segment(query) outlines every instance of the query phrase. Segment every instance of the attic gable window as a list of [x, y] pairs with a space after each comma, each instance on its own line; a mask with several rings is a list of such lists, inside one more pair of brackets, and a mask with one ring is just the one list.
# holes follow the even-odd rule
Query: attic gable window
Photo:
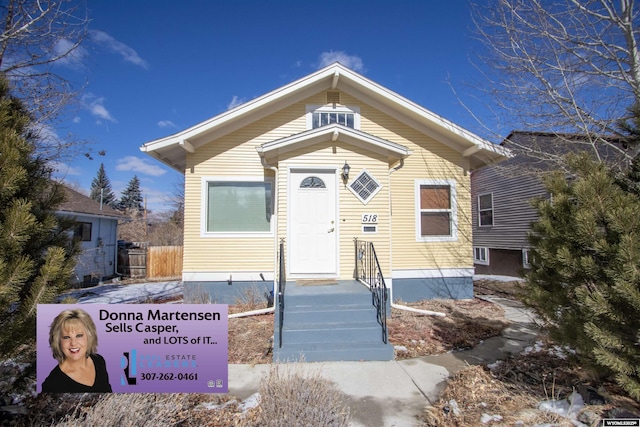
[[373, 176], [369, 174], [367, 170], [363, 170], [348, 186], [349, 190], [361, 200], [366, 205], [382, 187], [376, 179]]
[[360, 116], [358, 107], [337, 106], [329, 105], [322, 106], [314, 105], [307, 105], [307, 129], [313, 129], [333, 124], [337, 124], [356, 129], [360, 129]]

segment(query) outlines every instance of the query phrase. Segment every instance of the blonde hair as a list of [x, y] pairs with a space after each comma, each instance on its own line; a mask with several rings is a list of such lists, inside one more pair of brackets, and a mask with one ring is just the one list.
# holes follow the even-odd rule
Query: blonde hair
[[64, 355], [60, 343], [63, 330], [66, 326], [74, 323], [82, 325], [86, 331], [87, 337], [87, 357], [96, 353], [98, 343], [96, 327], [90, 315], [80, 308], [71, 310], [64, 310], [54, 319], [50, 327], [49, 342], [54, 358], [60, 363], [64, 360]]

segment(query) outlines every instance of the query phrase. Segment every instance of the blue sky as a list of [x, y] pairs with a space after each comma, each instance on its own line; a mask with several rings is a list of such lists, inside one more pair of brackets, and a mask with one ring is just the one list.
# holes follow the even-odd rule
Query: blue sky
[[[105, 150], [107, 155], [90, 160], [82, 157], [59, 166], [59, 176], [87, 191], [102, 161], [117, 197], [135, 173], [139, 178], [150, 209], [158, 211], [168, 207], [163, 202], [172, 186], [180, 180], [180, 174], [139, 151], [140, 144], [172, 134], [304, 76], [336, 60], [395, 92], [468, 129], [482, 134], [477, 123], [460, 103], [451, 86], [467, 101], [469, 86], [481, 84], [481, 77], [468, 60], [475, 55], [480, 45], [472, 39], [472, 24], [468, 2], [461, 0], [446, 2], [432, 0], [396, 1], [244, 1], [95, 0], [89, 2], [90, 36], [70, 60], [57, 66], [60, 72], [79, 86], [86, 82], [81, 105], [57, 130], [58, 134], [71, 133], [92, 143], [93, 151]], [[482, 116], [481, 106], [470, 104], [476, 113]]]

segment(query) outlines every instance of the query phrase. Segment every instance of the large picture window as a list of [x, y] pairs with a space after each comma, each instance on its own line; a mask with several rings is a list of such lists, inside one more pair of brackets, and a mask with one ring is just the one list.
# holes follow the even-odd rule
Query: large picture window
[[271, 222], [273, 209], [272, 190], [272, 183], [261, 181], [206, 181], [205, 222], [205, 233], [271, 233]]
[[416, 237], [418, 241], [436, 241], [457, 240], [457, 221], [456, 202], [455, 181], [449, 180], [418, 180], [416, 184]]

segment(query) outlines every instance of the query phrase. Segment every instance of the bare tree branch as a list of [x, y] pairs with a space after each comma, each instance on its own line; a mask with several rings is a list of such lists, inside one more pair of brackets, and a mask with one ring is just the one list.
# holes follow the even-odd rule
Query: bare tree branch
[[[34, 128], [47, 129], [66, 110], [74, 105], [82, 88], [76, 88], [55, 69], [60, 66], [77, 67], [83, 66], [81, 60], [85, 53], [80, 46], [86, 37], [89, 21], [84, 0], [5, 0], [0, 5], [0, 71], [7, 76], [11, 83], [13, 94], [20, 98], [32, 117]], [[49, 133], [48, 141], [42, 145], [39, 155], [50, 159], [59, 158], [61, 153], [69, 153], [70, 147], [78, 148], [78, 142], [55, 138]]]
[[[485, 89], [502, 115], [512, 123], [512, 127], [530, 131], [555, 132], [559, 134], [577, 134], [586, 136], [578, 142], [572, 138], [567, 141], [589, 149], [597, 158], [601, 158], [603, 145], [629, 161], [632, 154], [620, 145], [620, 123], [629, 118], [630, 107], [640, 103], [640, 53], [637, 46], [640, 33], [639, 9], [633, 0], [490, 0], [488, 4], [474, 5], [473, 17], [478, 35], [487, 51], [481, 58], [488, 76]], [[532, 147], [521, 147], [530, 151]]]

